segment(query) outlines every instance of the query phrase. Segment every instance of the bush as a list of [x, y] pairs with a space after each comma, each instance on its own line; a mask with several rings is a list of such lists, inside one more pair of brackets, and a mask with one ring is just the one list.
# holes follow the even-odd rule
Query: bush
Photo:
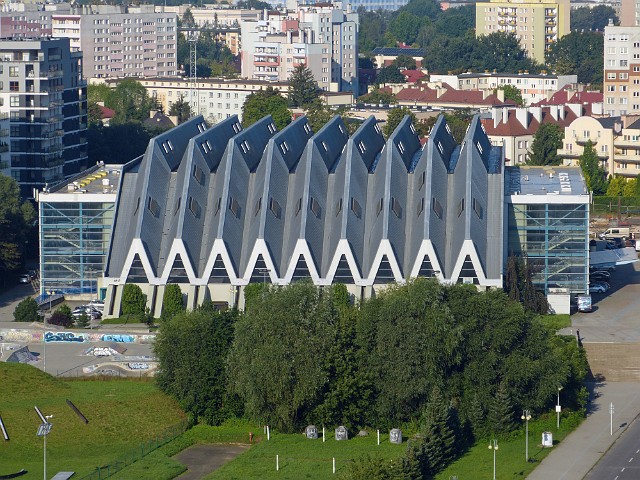
[[54, 314], [58, 314], [63, 316], [67, 318], [71, 321], [73, 321], [72, 314], [71, 310], [69, 306], [65, 304], [61, 304], [55, 311]]
[[183, 301], [183, 294], [178, 284], [167, 284], [164, 291], [163, 297], [162, 312], [161, 316], [162, 320], [167, 320], [184, 310]]
[[89, 317], [86, 313], [82, 313], [82, 315], [75, 320], [78, 327], [80, 328], [84, 328], [88, 326], [90, 322], [90, 318]]
[[125, 284], [122, 299], [122, 311], [123, 315], [129, 315], [138, 316], [144, 321], [145, 310], [146, 306], [146, 297], [139, 286], [134, 284]]
[[61, 326], [67, 328], [71, 327], [73, 324], [73, 320], [69, 317], [68, 317], [63, 313], [57, 310], [47, 319], [47, 324]]
[[32, 297], [27, 297], [19, 303], [16, 307], [14, 311], [14, 320], [17, 322], [32, 322], [40, 320], [38, 305], [36, 301]]

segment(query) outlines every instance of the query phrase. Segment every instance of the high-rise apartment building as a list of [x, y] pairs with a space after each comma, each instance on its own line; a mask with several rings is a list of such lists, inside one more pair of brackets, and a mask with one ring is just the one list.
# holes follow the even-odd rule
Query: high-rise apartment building
[[640, 113], [640, 28], [635, 26], [627, 27], [610, 25], [605, 27], [604, 44], [604, 105], [605, 113], [614, 116]]
[[23, 196], [32, 196], [32, 188], [41, 188], [47, 183], [52, 184], [87, 168], [87, 116], [86, 83], [82, 75], [82, 52], [70, 52], [69, 39], [15, 40], [0, 40], [0, 114], [9, 114], [10, 149], [8, 172], [20, 185]]
[[545, 51], [549, 49], [551, 44], [570, 32], [570, 0], [541, 0], [535, 1], [523, 0], [491, 0], [487, 2], [476, 2], [476, 36], [485, 35], [500, 31], [514, 33], [520, 41], [521, 46], [525, 49], [530, 57], [541, 63], [545, 61]]
[[297, 11], [288, 17], [283, 17], [279, 14], [274, 16], [265, 13], [263, 19], [258, 21], [247, 21], [242, 24], [242, 77], [250, 79], [278, 81], [287, 81], [296, 66], [304, 64], [312, 71], [320, 88], [329, 91], [352, 91], [356, 97], [358, 93], [357, 67], [358, 59], [358, 15], [349, 10], [342, 10], [341, 3], [336, 4], [300, 5]]
[[73, 7], [63, 3], [37, 7], [35, 11], [31, 5], [17, 3], [8, 5], [11, 10], [0, 13], [0, 24], [3, 36], [14, 38], [34, 38], [45, 36], [69, 38], [72, 52], [82, 51], [84, 55], [84, 73], [87, 78], [98, 78], [136, 76], [176, 76], [178, 71], [177, 58], [177, 17], [175, 13], [164, 13], [163, 8], [150, 5], [129, 6], [117, 5], [88, 5]]

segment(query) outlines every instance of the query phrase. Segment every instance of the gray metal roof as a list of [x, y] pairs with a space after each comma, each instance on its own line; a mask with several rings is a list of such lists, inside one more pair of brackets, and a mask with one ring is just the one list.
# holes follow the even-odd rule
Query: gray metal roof
[[587, 195], [588, 193], [585, 181], [580, 167], [562, 166], [536, 167], [536, 166], [506, 167], [505, 185], [506, 183], [505, 194], [510, 195], [518, 194], [521, 195], [545, 195], [549, 194], [568, 195]]

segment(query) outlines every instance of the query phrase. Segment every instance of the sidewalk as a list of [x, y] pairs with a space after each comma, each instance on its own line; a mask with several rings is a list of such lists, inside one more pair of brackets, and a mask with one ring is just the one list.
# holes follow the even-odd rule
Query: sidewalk
[[[610, 382], [598, 383], [596, 388], [600, 394], [598, 398], [591, 402], [589, 413], [583, 423], [573, 432], [554, 448], [554, 449], [526, 479], [531, 480], [582, 480], [621, 434], [640, 413], [640, 383]], [[613, 435], [610, 435], [610, 418], [609, 409], [610, 403], [614, 403], [613, 428]]]

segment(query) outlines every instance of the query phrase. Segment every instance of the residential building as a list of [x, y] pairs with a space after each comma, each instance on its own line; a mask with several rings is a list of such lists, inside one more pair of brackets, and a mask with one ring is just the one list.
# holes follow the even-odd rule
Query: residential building
[[640, 26], [640, 7], [635, 0], [621, 0], [620, 5], [620, 15], [619, 13], [620, 25], [622, 27], [627, 27]]
[[510, 255], [525, 256], [534, 273], [532, 279], [535, 286], [546, 293], [552, 310], [557, 313], [570, 313], [570, 296], [588, 292], [589, 239], [589, 207], [590, 197], [580, 168], [563, 166], [545, 167], [507, 167], [505, 174], [505, 203], [507, 226], [504, 250]]
[[636, 27], [618, 27], [610, 25], [605, 27], [604, 42], [604, 93], [605, 113], [612, 116], [640, 113], [640, 29]]
[[566, 86], [542, 100], [532, 104], [534, 106], [543, 106], [577, 104], [592, 105], [592, 116], [604, 115], [603, 105], [604, 99], [603, 93], [599, 91], [585, 90], [584, 86], [580, 84], [574, 85], [566, 85]]
[[622, 133], [622, 121], [620, 117], [604, 117], [598, 118], [590, 116], [580, 116], [572, 121], [564, 130], [563, 148], [558, 151], [558, 155], [562, 158], [565, 165], [579, 166], [579, 159], [582, 154], [587, 143], [591, 142], [606, 172], [612, 175], [619, 173], [616, 168], [614, 145], [614, 139]]
[[361, 7], [368, 11], [379, 11], [377, 10], [395, 11], [406, 5], [410, 0], [353, 0], [350, 2], [355, 12]]
[[202, 117], [196, 117], [153, 139], [144, 155], [124, 167], [103, 285], [106, 289], [105, 315], [119, 315], [123, 284], [138, 283], [147, 296], [148, 305], [155, 316], [161, 314], [161, 300], [166, 283], [179, 283], [186, 296], [189, 309], [205, 300], [242, 306], [244, 287], [250, 283], [269, 281], [281, 285], [307, 277], [319, 286], [341, 281], [356, 298], [368, 297], [392, 283], [420, 275], [455, 283], [471, 283], [481, 288], [502, 287], [504, 174], [501, 147], [492, 147], [477, 117], [471, 123], [462, 146], [456, 144], [443, 117], [438, 120], [426, 145], [422, 146], [408, 115], [386, 141], [374, 118], [369, 117], [351, 137], [338, 115], [315, 134], [303, 116], [278, 133], [269, 115], [245, 130], [233, 116], [207, 129]]
[[174, 76], [178, 75], [177, 54], [177, 18], [175, 13], [166, 13], [152, 5], [87, 5], [72, 7], [67, 3], [40, 5], [10, 3], [0, 15], [0, 25], [4, 34], [17, 38], [35, 38], [47, 36], [69, 38], [72, 52], [82, 51], [84, 55], [84, 74], [86, 78], [97, 78], [135, 76]]
[[304, 65], [311, 70], [320, 88], [327, 91], [337, 92], [348, 91], [353, 92], [354, 96], [358, 96], [358, 79], [357, 75], [358, 61], [358, 14], [351, 12], [348, 6], [346, 11], [338, 4], [300, 5], [293, 17], [271, 16], [266, 11], [264, 18], [258, 21], [244, 21], [241, 27], [242, 49], [241, 70], [243, 78], [271, 81], [287, 81], [297, 65]]
[[526, 1], [512, 0], [491, 0], [476, 3], [476, 36], [487, 35], [498, 31], [514, 33], [529, 56], [542, 64], [545, 62], [545, 53], [552, 44], [570, 32], [570, 0], [552, 0]]
[[416, 68], [420, 68], [424, 59], [425, 54], [425, 50], [420, 48], [396, 47], [377, 47], [373, 49], [374, 60], [377, 68], [382, 68], [390, 65], [396, 60], [398, 56], [403, 55], [411, 57], [416, 63]]
[[87, 168], [87, 116], [86, 83], [83, 77], [83, 58], [81, 52], [70, 52], [68, 38], [57, 39], [23, 40], [0, 40], [0, 114], [9, 115], [10, 155], [9, 173], [20, 184], [22, 196], [31, 197], [34, 188], [39, 189], [46, 184], [50, 185]]
[[543, 123], [552, 123], [564, 129], [572, 123], [575, 119], [584, 115], [590, 115], [599, 108], [601, 113], [602, 104], [570, 104], [561, 106], [553, 105], [542, 107], [492, 108], [482, 119], [483, 126], [492, 143], [503, 147], [505, 155], [505, 165], [521, 165], [526, 163], [537, 131]]
[[515, 73], [500, 73], [486, 71], [482, 73], [467, 72], [456, 75], [452, 74], [443, 75], [439, 74], [430, 74], [430, 80], [434, 82], [440, 81], [460, 90], [489, 90], [493, 92], [495, 89], [509, 85], [518, 88], [521, 93], [525, 107], [546, 99], [563, 88], [577, 83], [577, 75], [559, 75], [543, 73], [539, 74], [531, 74], [526, 71]]
[[62, 184], [40, 191], [37, 197], [39, 212], [40, 277], [40, 294], [44, 296], [48, 292], [64, 294], [67, 299], [87, 299], [96, 297], [98, 282], [103, 273], [115, 214], [115, 205], [120, 174], [122, 166], [101, 164], [92, 167]]
[[614, 137], [613, 159], [614, 173], [629, 178], [637, 178], [640, 174], [640, 119], [636, 118], [623, 118], [623, 127], [619, 135]]

